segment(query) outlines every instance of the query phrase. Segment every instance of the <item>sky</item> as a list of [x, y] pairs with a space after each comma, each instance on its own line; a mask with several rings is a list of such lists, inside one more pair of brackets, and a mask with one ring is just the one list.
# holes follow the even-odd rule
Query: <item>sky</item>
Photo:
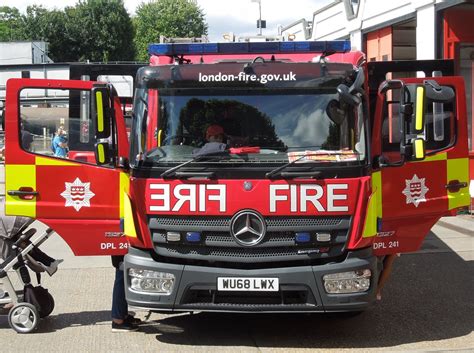
[[[232, 32], [236, 35], [243, 36], [254, 35], [259, 34], [255, 24], [259, 17], [259, 7], [258, 3], [247, 0], [197, 0], [198, 4], [203, 11], [209, 27], [208, 32], [208, 36], [211, 41], [221, 41], [224, 33]], [[277, 31], [278, 25], [286, 26], [302, 18], [311, 21], [313, 12], [334, 0], [261, 0], [262, 20], [267, 20], [267, 28], [262, 30], [264, 35], [276, 35]], [[59, 8], [76, 4], [77, 0], [0, 0], [0, 6], [8, 6], [17, 8], [24, 13], [28, 5], [42, 5], [48, 9]], [[127, 10], [130, 14], [134, 14], [136, 7], [143, 2], [147, 2], [150, 0], [124, 0], [125, 6]]]

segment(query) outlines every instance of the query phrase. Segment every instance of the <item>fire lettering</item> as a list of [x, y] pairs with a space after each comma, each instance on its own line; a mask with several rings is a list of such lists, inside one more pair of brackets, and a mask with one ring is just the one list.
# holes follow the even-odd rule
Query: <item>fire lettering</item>
[[150, 188], [152, 192], [150, 196], [151, 200], [159, 201], [158, 204], [150, 205], [149, 211], [154, 212], [178, 212], [184, 207], [188, 206], [190, 212], [194, 212], [197, 210], [200, 212], [205, 212], [208, 203], [217, 202], [219, 206], [219, 212], [226, 212], [226, 185], [205, 185], [183, 184], [175, 186], [172, 193], [174, 202], [172, 202], [171, 193], [169, 184], [150, 184]]
[[[347, 193], [340, 193], [339, 190], [348, 190], [348, 184], [327, 184], [326, 195], [324, 192], [324, 188], [320, 185], [315, 184], [311, 185], [270, 185], [270, 193], [269, 197], [270, 207], [270, 212], [273, 213], [277, 212], [277, 204], [281, 202], [287, 202], [290, 198], [290, 212], [308, 212], [308, 207], [313, 208], [319, 212], [348, 212], [349, 209], [347, 205], [335, 205], [335, 201], [343, 201], [348, 199]], [[322, 201], [325, 196], [326, 198], [326, 210], [324, 207]], [[298, 203], [297, 199], [299, 196], [299, 211], [297, 208]]]

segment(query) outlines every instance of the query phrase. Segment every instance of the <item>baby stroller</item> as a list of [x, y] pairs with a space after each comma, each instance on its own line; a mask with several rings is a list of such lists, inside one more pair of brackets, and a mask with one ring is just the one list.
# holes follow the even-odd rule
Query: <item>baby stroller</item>
[[[0, 315], [8, 315], [9, 326], [19, 333], [28, 333], [33, 331], [38, 327], [39, 319], [49, 316], [54, 308], [54, 299], [48, 291], [40, 285], [42, 272], [48, 272], [51, 276], [56, 271], [59, 261], [53, 259], [41, 251], [39, 247], [54, 232], [49, 227], [40, 235], [32, 239], [36, 232], [36, 228], [27, 229], [35, 220], [25, 217], [18, 217], [2, 216], [0, 220], [0, 259], [4, 259], [0, 266]], [[22, 290], [15, 290], [13, 282], [10, 276], [16, 272], [23, 286]], [[36, 274], [38, 285], [33, 286], [28, 268]]]

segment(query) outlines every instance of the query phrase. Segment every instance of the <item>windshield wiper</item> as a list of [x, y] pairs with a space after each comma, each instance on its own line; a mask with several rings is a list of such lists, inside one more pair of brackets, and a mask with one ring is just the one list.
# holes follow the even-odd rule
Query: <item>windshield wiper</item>
[[193, 176], [210, 178], [214, 176], [215, 172], [195, 172], [189, 173], [183, 172], [181, 173], [176, 171], [187, 165], [210, 157], [223, 156], [229, 155], [229, 151], [225, 150], [223, 151], [217, 151], [204, 154], [197, 155], [191, 159], [187, 161], [169, 169], [165, 171], [160, 175], [163, 179], [174, 175], [180, 177], [189, 177]]
[[298, 158], [279, 167], [265, 174], [265, 177], [269, 179], [274, 179], [278, 176], [280, 176], [285, 179], [287, 178], [290, 179], [295, 177], [299, 177], [318, 178], [321, 173], [321, 171], [315, 171], [305, 172], [301, 171], [297, 172], [283, 172], [281, 171], [301, 160], [307, 157], [307, 155], [303, 155]]
[[[308, 157], [313, 156], [321, 156], [325, 154], [320, 152], [316, 152], [303, 155], [290, 162], [287, 163], [265, 174], [265, 177], [269, 179], [274, 179], [278, 176], [285, 179], [289, 179], [298, 177], [313, 178], [317, 178], [321, 175], [321, 171], [293, 171], [283, 172], [281, 171], [301, 160]], [[329, 153], [329, 155], [344, 155], [344, 152], [338, 152], [334, 151]], [[318, 162], [318, 160], [311, 160], [311, 162]], [[353, 153], [354, 155], [358, 155], [357, 153]], [[320, 161], [324, 161], [323, 159]]]

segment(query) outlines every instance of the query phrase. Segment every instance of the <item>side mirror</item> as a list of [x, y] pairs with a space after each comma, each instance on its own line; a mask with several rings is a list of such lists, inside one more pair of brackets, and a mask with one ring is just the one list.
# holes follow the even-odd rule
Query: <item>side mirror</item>
[[105, 85], [98, 85], [92, 88], [91, 95], [91, 112], [93, 120], [95, 120], [95, 135], [97, 140], [110, 138], [111, 132], [111, 123], [113, 112], [113, 98], [110, 89]]
[[455, 97], [455, 92], [453, 88], [448, 86], [440, 86], [436, 81], [432, 80], [424, 80], [424, 84], [426, 91], [426, 97], [431, 101], [435, 103], [448, 103], [453, 101]]
[[361, 99], [358, 96], [351, 93], [348, 86], [344, 84], [339, 84], [336, 89], [337, 89], [338, 94], [339, 98], [340, 101], [351, 106], [356, 106], [361, 103]]
[[424, 132], [425, 122], [425, 115], [426, 95], [426, 91], [424, 86], [418, 86], [416, 89], [415, 105], [414, 124], [414, 129], [413, 134], [421, 134]]
[[340, 125], [345, 121], [347, 114], [346, 110], [342, 108], [340, 103], [339, 102], [339, 101], [332, 99], [328, 104], [326, 108], [326, 113], [331, 120], [331, 121], [337, 125]]
[[96, 162], [99, 165], [109, 164], [111, 160], [110, 151], [108, 142], [99, 142], [95, 144], [95, 151], [94, 149]]

